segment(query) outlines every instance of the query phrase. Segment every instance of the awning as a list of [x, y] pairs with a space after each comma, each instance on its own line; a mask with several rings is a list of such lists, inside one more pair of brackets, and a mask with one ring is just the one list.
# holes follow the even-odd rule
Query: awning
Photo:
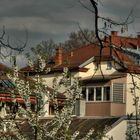
[[[0, 101], [3, 102], [12, 102], [13, 99], [11, 98], [10, 94], [4, 93], [2, 94], [0, 94]], [[18, 95], [17, 95], [15, 99], [16, 99], [16, 102], [23, 104], [24, 104], [24, 102], [23, 98]], [[33, 96], [31, 96], [30, 99], [30, 103], [32, 104], [36, 104], [36, 98]]]

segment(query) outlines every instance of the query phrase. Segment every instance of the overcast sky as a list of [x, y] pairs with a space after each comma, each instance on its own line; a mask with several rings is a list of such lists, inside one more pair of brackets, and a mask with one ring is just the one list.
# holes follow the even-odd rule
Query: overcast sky
[[93, 26], [93, 17], [91, 13], [83, 8], [79, 3], [78, 0], [58, 0], [60, 1], [54, 0], [0, 0], [0, 24], [1, 28], [4, 24], [6, 28], [8, 33], [12, 36], [14, 35], [17, 38], [23, 38], [25, 33], [25, 27], [28, 31], [29, 35], [29, 41], [28, 45], [35, 45], [43, 40], [52, 39], [53, 39], [57, 42], [60, 42], [65, 40], [69, 33], [73, 31], [78, 30], [78, 25], [79, 23], [82, 28], [92, 28]]
[[[65, 40], [68, 36], [70, 32], [78, 30], [78, 24], [83, 28], [94, 29], [94, 17], [91, 12], [87, 11], [86, 9], [82, 7], [78, 0], [0, 0], [0, 28], [2, 29], [3, 25], [5, 26], [6, 30], [10, 37], [21, 40], [25, 40], [25, 29], [27, 29], [29, 35], [27, 48], [35, 46], [43, 40], [52, 39], [56, 42], [61, 42]], [[115, 20], [123, 21], [128, 15], [133, 8], [133, 17], [135, 17], [135, 20], [133, 24], [128, 26], [130, 27], [128, 34], [132, 34], [136, 35], [136, 32], [140, 31], [140, 15], [139, 17], [140, 9], [140, 0], [100, 0], [99, 9], [99, 14], [102, 16], [109, 17]], [[89, 0], [81, 0], [84, 4], [90, 8]]]

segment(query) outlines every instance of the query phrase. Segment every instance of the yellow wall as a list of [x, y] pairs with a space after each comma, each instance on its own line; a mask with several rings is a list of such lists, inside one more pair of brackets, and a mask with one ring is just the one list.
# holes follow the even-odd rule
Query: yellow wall
[[[134, 97], [135, 96], [139, 97], [139, 106], [140, 104], [140, 89], [139, 89], [134, 90], [136, 91], [134, 92], [135, 91], [131, 89], [134, 87], [133, 84], [132, 76], [129, 74], [127, 74], [127, 81], [126, 94], [127, 92], [126, 99], [126, 114], [134, 113], [135, 115], [135, 106], [133, 105], [134, 103], [134, 99], [133, 101]], [[133, 79], [134, 77], [134, 81], [136, 85], [137, 87], [138, 85], [138, 88], [140, 87], [140, 79], [135, 77], [135, 76], [139, 76], [138, 75], [134, 75]]]
[[[83, 68], [88, 68], [88, 71], [86, 72], [72, 72], [72, 76], [76, 77], [85, 78], [91, 77], [95, 74], [96, 75], [101, 75], [101, 71], [100, 69], [96, 70], [95, 68], [95, 64], [96, 63], [92, 62], [90, 63]], [[62, 76], [62, 73], [54, 73], [52, 74], [43, 75], [41, 76], [44, 82], [44, 84], [49, 85], [47, 86], [52, 87], [53, 83], [53, 81], [54, 77], [58, 77], [59, 80]], [[113, 68], [110, 70], [107, 69], [107, 62], [101, 62], [101, 68], [104, 75], [109, 75], [115, 72], [116, 72], [115, 68], [111, 67]], [[113, 65], [114, 67], [114, 64]]]
[[105, 136], [107, 136], [102, 139], [104, 140], [109, 140], [109, 138], [112, 140], [126, 140], [126, 134], [127, 126], [127, 122], [128, 121], [124, 120], [122, 121], [114, 127], [108, 132], [107, 132]]
[[79, 75], [81, 78], [90, 77], [94, 75], [101, 75], [103, 73], [105, 75], [109, 75], [117, 71], [116, 70], [114, 67], [118, 67], [118, 65], [114, 65], [113, 61], [112, 64], [112, 69], [107, 69], [107, 62], [105, 61], [103, 62], [101, 62], [101, 70], [99, 67], [97, 71], [96, 69], [95, 64], [95, 62], [93, 62], [85, 66], [85, 68], [86, 68], [90, 69], [85, 73], [86, 72], [79, 72]]

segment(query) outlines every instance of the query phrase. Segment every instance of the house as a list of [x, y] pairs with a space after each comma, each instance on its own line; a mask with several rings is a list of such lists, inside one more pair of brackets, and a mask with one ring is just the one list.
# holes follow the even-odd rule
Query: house
[[[21, 93], [16, 93], [16, 99], [15, 97], [16, 102], [17, 103], [13, 104], [13, 100], [11, 92], [12, 91], [15, 89], [15, 83], [14, 83], [7, 77], [7, 73], [12, 72], [13, 72], [12, 68], [10, 68], [5, 65], [1, 63], [0, 64], [0, 116], [3, 117], [8, 113], [8, 108], [9, 110], [9, 111], [13, 111], [14, 114], [18, 109], [19, 105], [25, 108], [25, 100], [22, 98], [24, 97], [19, 94]], [[59, 93], [56, 98], [57, 98], [58, 102], [59, 109], [61, 109], [64, 105], [65, 96], [63, 94]], [[26, 81], [24, 82], [28, 81], [30, 84], [30, 88], [34, 88], [35, 81], [29, 77], [25, 77], [24, 75], [19, 75], [20, 79]], [[36, 96], [38, 95], [35, 95], [33, 90], [30, 91], [32, 91], [32, 95], [30, 97], [31, 108], [34, 112], [35, 106], [36, 102], [37, 104]], [[53, 101], [49, 101], [49, 107], [47, 103], [44, 108], [45, 112], [47, 107], [51, 115], [52, 114], [53, 116], [54, 112], [54, 105]], [[48, 87], [46, 87], [46, 91], [47, 91], [51, 93], [52, 91], [52, 89]], [[48, 111], [46, 114], [47, 115]]]
[[[133, 113], [135, 116], [136, 110], [134, 103], [135, 99], [139, 99], [139, 86], [140, 82], [139, 77], [140, 73], [140, 69], [138, 61], [139, 59], [140, 37], [139, 34], [137, 38], [119, 36], [116, 31], [112, 31], [110, 36], [111, 42], [111, 47], [107, 37], [104, 43], [104, 47], [101, 52], [101, 50], [98, 44], [93, 44], [82, 47], [71, 51], [64, 54], [61, 48], [57, 48], [53, 63], [46, 64], [46, 69], [50, 68], [51, 71], [47, 74], [44, 72], [40, 73], [40, 76], [44, 79], [44, 83], [51, 87], [53, 85], [53, 81], [54, 75], [60, 76], [66, 66], [69, 70], [72, 77], [80, 77], [80, 84], [82, 88], [82, 99], [77, 100], [75, 107], [75, 113], [78, 118], [74, 120], [73, 126], [78, 126], [73, 128], [77, 129], [76, 128], [82, 132], [81, 128], [83, 129], [92, 128], [96, 129], [96, 126], [103, 126], [102, 132], [104, 131], [105, 136], [102, 140], [111, 139], [116, 140], [120, 139], [125, 140], [126, 138], [126, 133], [128, 129], [131, 126], [132, 122], [134, 127], [136, 119], [130, 120], [127, 118], [127, 114]], [[21, 72], [30, 77], [34, 77], [35, 73], [29, 66], [21, 69]], [[103, 124], [108, 123], [105, 125]]]
[[[59, 78], [65, 67], [69, 69], [71, 77], [80, 77], [80, 84], [82, 88], [82, 98], [76, 100], [75, 113], [78, 116], [73, 119], [71, 126], [71, 130], [75, 131], [79, 130], [81, 132], [80, 136], [84, 135], [83, 131], [87, 131], [91, 128], [97, 129], [97, 133], [101, 131], [101, 134], [104, 130], [107, 138], [104, 138], [105, 140], [109, 138], [114, 140], [122, 139], [126, 139], [125, 133], [128, 127], [128, 119], [125, 115], [133, 113], [135, 114], [134, 97], [135, 96], [139, 97], [139, 89], [134, 87], [139, 86], [140, 82], [139, 80], [140, 68], [137, 62], [138, 54], [129, 56], [128, 54], [134, 54], [136, 49], [139, 50], [140, 46], [140, 42], [139, 38], [124, 37], [118, 36], [117, 32], [112, 31], [110, 38], [112, 42], [111, 46], [108, 44], [108, 38], [104, 44], [104, 48], [101, 50], [98, 44], [93, 44], [82, 47], [63, 54], [63, 50], [59, 47], [56, 51], [56, 54], [53, 62], [46, 64], [44, 71], [39, 73], [43, 80], [45, 84], [51, 88], [53, 85], [53, 80], [56, 74]], [[24, 74], [27, 77], [34, 78], [36, 72], [28, 66], [21, 69], [20, 72]], [[49, 101], [48, 115], [53, 115], [53, 104]], [[46, 71], [49, 68], [51, 70], [46, 75]], [[70, 83], [74, 82], [70, 78]]]
[[[40, 73], [41, 76], [45, 82], [50, 88], [53, 84], [54, 75], [60, 76], [64, 68], [66, 67], [70, 70], [71, 76], [80, 77], [80, 83], [82, 87], [83, 100], [76, 104], [81, 106], [77, 107], [79, 109], [77, 114], [84, 116], [121, 116], [136, 112], [135, 111], [135, 107], [133, 105], [133, 81], [134, 79], [138, 86], [140, 80], [134, 76], [140, 74], [140, 67], [136, 64], [134, 59], [125, 53], [123, 49], [122, 50], [118, 49], [124, 47], [134, 49], [136, 49], [132, 47], [140, 48], [140, 37], [138, 34], [138, 38], [124, 37], [118, 36], [116, 31], [112, 31], [111, 36], [112, 44], [110, 48], [108, 40], [104, 43], [104, 47], [101, 52], [98, 44], [93, 44], [82, 47], [63, 54], [61, 47], [56, 50], [56, 54], [53, 63], [46, 64], [45, 70], [49, 68], [52, 70], [46, 75], [45, 71]], [[33, 78], [36, 73], [28, 66], [21, 69], [21, 72]], [[138, 92], [136, 88], [136, 97]]]
[[126, 37], [121, 36], [117, 35], [120, 34], [116, 31], [112, 31], [111, 34], [110, 38], [113, 45], [119, 47], [123, 50], [124, 50], [124, 54], [125, 52], [130, 55], [128, 56], [130, 57], [134, 60], [136, 64], [140, 65], [140, 60], [139, 62], [140, 56], [140, 34], [138, 31], [137, 37], [134, 38], [130, 36]]
[[[15, 84], [7, 77], [7, 73], [12, 72], [13, 70], [5, 65], [1, 63], [0, 64], [0, 116], [3, 117], [10, 111], [13, 111], [11, 112], [16, 113], [19, 104], [23, 107], [25, 107], [24, 99], [18, 94], [16, 94], [16, 96], [15, 100], [16, 100], [15, 104], [13, 104], [13, 99], [11, 95], [11, 91], [15, 88]], [[36, 101], [35, 97], [32, 95], [30, 98], [31, 106], [33, 107], [35, 105]], [[23, 79], [22, 75], [21, 78]], [[29, 78], [28, 79], [29, 81]]]

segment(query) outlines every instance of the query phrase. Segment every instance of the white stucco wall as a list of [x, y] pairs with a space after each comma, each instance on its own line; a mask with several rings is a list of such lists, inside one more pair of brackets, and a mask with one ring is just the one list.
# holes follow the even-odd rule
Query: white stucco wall
[[[114, 65], [113, 61], [112, 64], [112, 68], [110, 69], [107, 68], [107, 62], [106, 61], [102, 62], [101, 63], [101, 70], [99, 67], [98, 70], [96, 70], [95, 63], [93, 62], [90, 63], [83, 68], [87, 68], [90, 69], [86, 72], [79, 72], [79, 76], [83, 78], [88, 77], [90, 77], [94, 75], [102, 75], [102, 73], [103, 72], [104, 75], [109, 75], [115, 72], [116, 72], [115, 66], [116, 67], [118, 67], [118, 65]], [[102, 72], [100, 71], [102, 70]]]
[[[43, 112], [45, 112], [45, 113], [43, 117], [46, 117], [49, 116], [49, 102], [48, 102], [48, 97], [44, 95], [43, 99], [44, 99], [44, 106], [43, 106]], [[41, 117], [42, 117], [42, 116]]]
[[[53, 87], [53, 81], [55, 77], [57, 80], [58, 83], [62, 78], [62, 76], [63, 78], [62, 73], [55, 73], [53, 74], [43, 75], [41, 76], [44, 84], [51, 88]], [[71, 77], [70, 83], [72, 84], [74, 80], [73, 77], [79, 77], [79, 74], [77, 73], [73, 73], [72, 72]], [[58, 91], [62, 93], [66, 91], [66, 90], [65, 86], [61, 85], [61, 88], [60, 86]]]
[[53, 81], [55, 77], [58, 77], [59, 80], [62, 76], [59, 75], [61, 74], [54, 74], [56, 73], [52, 74], [42, 75], [41, 77], [43, 81], [43, 83], [49, 87], [52, 87], [53, 85]]
[[126, 139], [126, 135], [127, 125], [127, 121], [125, 120], [122, 121], [118, 124], [114, 126], [116, 127], [113, 127], [110, 131], [106, 133], [106, 137], [103, 138], [103, 140], [108, 140], [110, 139], [108, 138], [113, 138], [109, 140], [127, 140]]
[[[139, 106], [140, 104], [140, 89], [137, 89], [136, 89], [134, 93], [133, 86], [134, 88], [133, 83], [132, 76], [129, 74], [127, 74], [127, 81], [126, 94], [127, 92], [126, 99], [126, 114], [134, 113], [135, 115], [135, 106], [133, 105], [134, 103], [134, 99], [133, 101], [134, 95], [132, 94], [135, 94], [135, 96], [139, 97]], [[140, 76], [138, 75], [134, 75], [133, 78], [134, 78], [134, 82], [138, 88], [140, 88], [140, 79], [135, 77], [136, 76]]]
[[[84, 68], [88, 68], [88, 71], [86, 72], [72, 72], [72, 76], [77, 77], [85, 78], [88, 77], [86, 78], [93, 76], [94, 74], [97, 75], [101, 75], [101, 71], [100, 69], [96, 70], [95, 67], [95, 63], [93, 62], [90, 63], [84, 66]], [[62, 77], [62, 73], [51, 73], [53, 74], [49, 74], [43, 75], [41, 76], [44, 82], [44, 84], [49, 85], [47, 86], [52, 87], [53, 85], [53, 81], [54, 77], [58, 77], [58, 79], [61, 79]], [[104, 75], [109, 75], [117, 71], [116, 70], [114, 67], [111, 68], [113, 69], [107, 69], [107, 62], [101, 62], [101, 68]], [[112, 61], [112, 65], [113, 67], [114, 65], [114, 64]]]

